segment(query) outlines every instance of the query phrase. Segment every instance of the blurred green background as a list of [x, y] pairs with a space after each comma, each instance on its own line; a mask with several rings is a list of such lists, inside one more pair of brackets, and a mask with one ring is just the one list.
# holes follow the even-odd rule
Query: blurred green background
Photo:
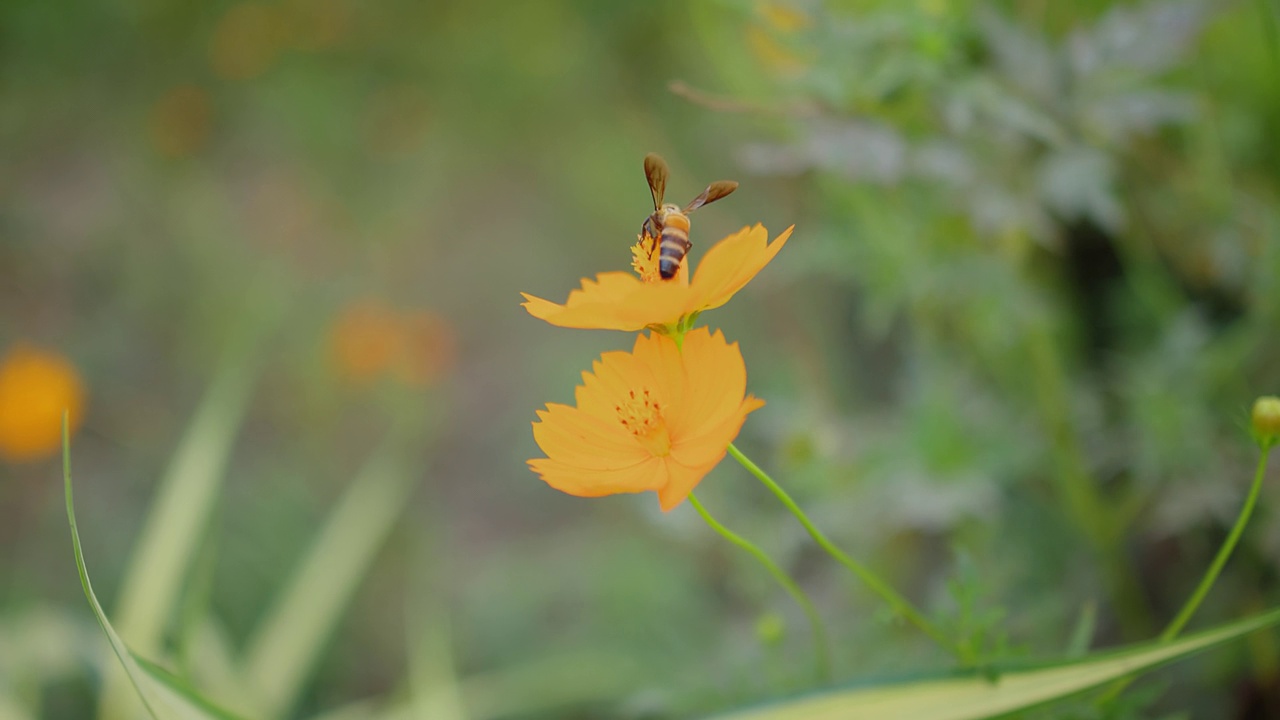
[[[433, 637], [472, 717], [669, 718], [720, 710], [813, 688], [804, 618], [761, 569], [707, 529], [687, 506], [663, 516], [652, 495], [585, 500], [557, 494], [527, 470], [535, 408], [569, 400], [580, 373], [600, 351], [630, 347], [631, 335], [551, 328], [519, 309], [519, 291], [561, 301], [581, 277], [628, 267], [628, 248], [650, 208], [640, 158], [656, 150], [672, 165], [669, 196], [682, 203], [717, 178], [740, 180], [736, 195], [694, 215], [693, 255], [747, 223], [797, 230], [780, 257], [729, 305], [703, 318], [742, 344], [752, 391], [770, 403], [748, 421], [738, 444], [784, 483], [836, 542], [879, 569], [950, 628], [973, 635], [988, 659], [1043, 657], [1111, 645], [1151, 637], [1180, 607], [1232, 523], [1255, 460], [1245, 427], [1252, 398], [1280, 388], [1280, 4], [1224, 1], [715, 0], [636, 3], [334, 0], [185, 4], [154, 0], [60, 3], [14, 0], [0, 4], [0, 351], [37, 346], [73, 362], [88, 400], [73, 444], [79, 520], [96, 589], [113, 619], [155, 497], [182, 443], [203, 436], [210, 447], [192, 463], [216, 475], [175, 600], [158, 619], [154, 655], [205, 679], [209, 657], [250, 655], [255, 633], [329, 512], [371, 457], [392, 457], [409, 482], [329, 638], [315, 649], [287, 718], [403, 694], [417, 636]], [[0, 460], [0, 718], [91, 718], [110, 659], [76, 584], [53, 446], [46, 455]], [[847, 578], [752, 479], [727, 461], [699, 489], [712, 512], [776, 556], [814, 596], [833, 631], [839, 682], [945, 667], [949, 659]], [[1083, 704], [1058, 706], [1036, 716], [1280, 718], [1280, 664], [1273, 634], [1159, 672], [1103, 715]], [[1235, 557], [1195, 623], [1229, 620], [1277, 603], [1280, 529], [1273, 482]]]

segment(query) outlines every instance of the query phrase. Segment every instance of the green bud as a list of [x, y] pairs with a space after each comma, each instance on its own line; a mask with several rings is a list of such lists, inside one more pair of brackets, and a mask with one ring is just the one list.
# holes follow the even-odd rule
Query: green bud
[[1272, 396], [1265, 396], [1257, 399], [1253, 405], [1252, 414], [1252, 428], [1256, 439], [1264, 449], [1268, 449], [1280, 441], [1280, 397]]
[[755, 629], [758, 637], [765, 646], [775, 646], [781, 643], [785, 636], [786, 630], [785, 621], [779, 614], [770, 612], [760, 616], [757, 620]]

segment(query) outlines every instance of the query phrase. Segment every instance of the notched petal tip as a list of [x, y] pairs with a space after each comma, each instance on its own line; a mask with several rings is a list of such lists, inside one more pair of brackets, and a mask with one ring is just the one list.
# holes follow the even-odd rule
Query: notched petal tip
[[790, 227], [770, 243], [767, 229], [760, 223], [727, 237], [708, 250], [695, 274], [692, 285], [697, 310], [712, 309], [722, 306], [755, 277], [764, 267], [768, 265], [785, 244], [794, 226]]

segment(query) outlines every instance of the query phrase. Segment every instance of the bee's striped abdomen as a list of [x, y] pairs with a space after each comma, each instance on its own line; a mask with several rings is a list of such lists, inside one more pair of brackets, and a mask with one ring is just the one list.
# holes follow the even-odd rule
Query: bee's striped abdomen
[[689, 232], [689, 220], [685, 215], [677, 213], [671, 213], [664, 219], [660, 245], [659, 270], [661, 278], [669, 279], [675, 276], [683, 259], [691, 246], [688, 236]]

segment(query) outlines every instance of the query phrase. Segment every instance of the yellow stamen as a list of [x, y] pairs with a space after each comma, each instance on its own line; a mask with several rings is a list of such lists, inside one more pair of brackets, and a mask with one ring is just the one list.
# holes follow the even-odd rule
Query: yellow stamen
[[642, 388], [638, 393], [634, 390], [630, 391], [627, 397], [619, 404], [615, 406], [620, 422], [648, 452], [657, 457], [663, 457], [670, 454], [671, 442], [659, 402], [651, 394], [649, 390]]
[[631, 249], [633, 255], [632, 266], [643, 282], [650, 283], [662, 281], [659, 268], [659, 260], [660, 256], [657, 251], [658, 239], [646, 234], [638, 236], [638, 242]]

